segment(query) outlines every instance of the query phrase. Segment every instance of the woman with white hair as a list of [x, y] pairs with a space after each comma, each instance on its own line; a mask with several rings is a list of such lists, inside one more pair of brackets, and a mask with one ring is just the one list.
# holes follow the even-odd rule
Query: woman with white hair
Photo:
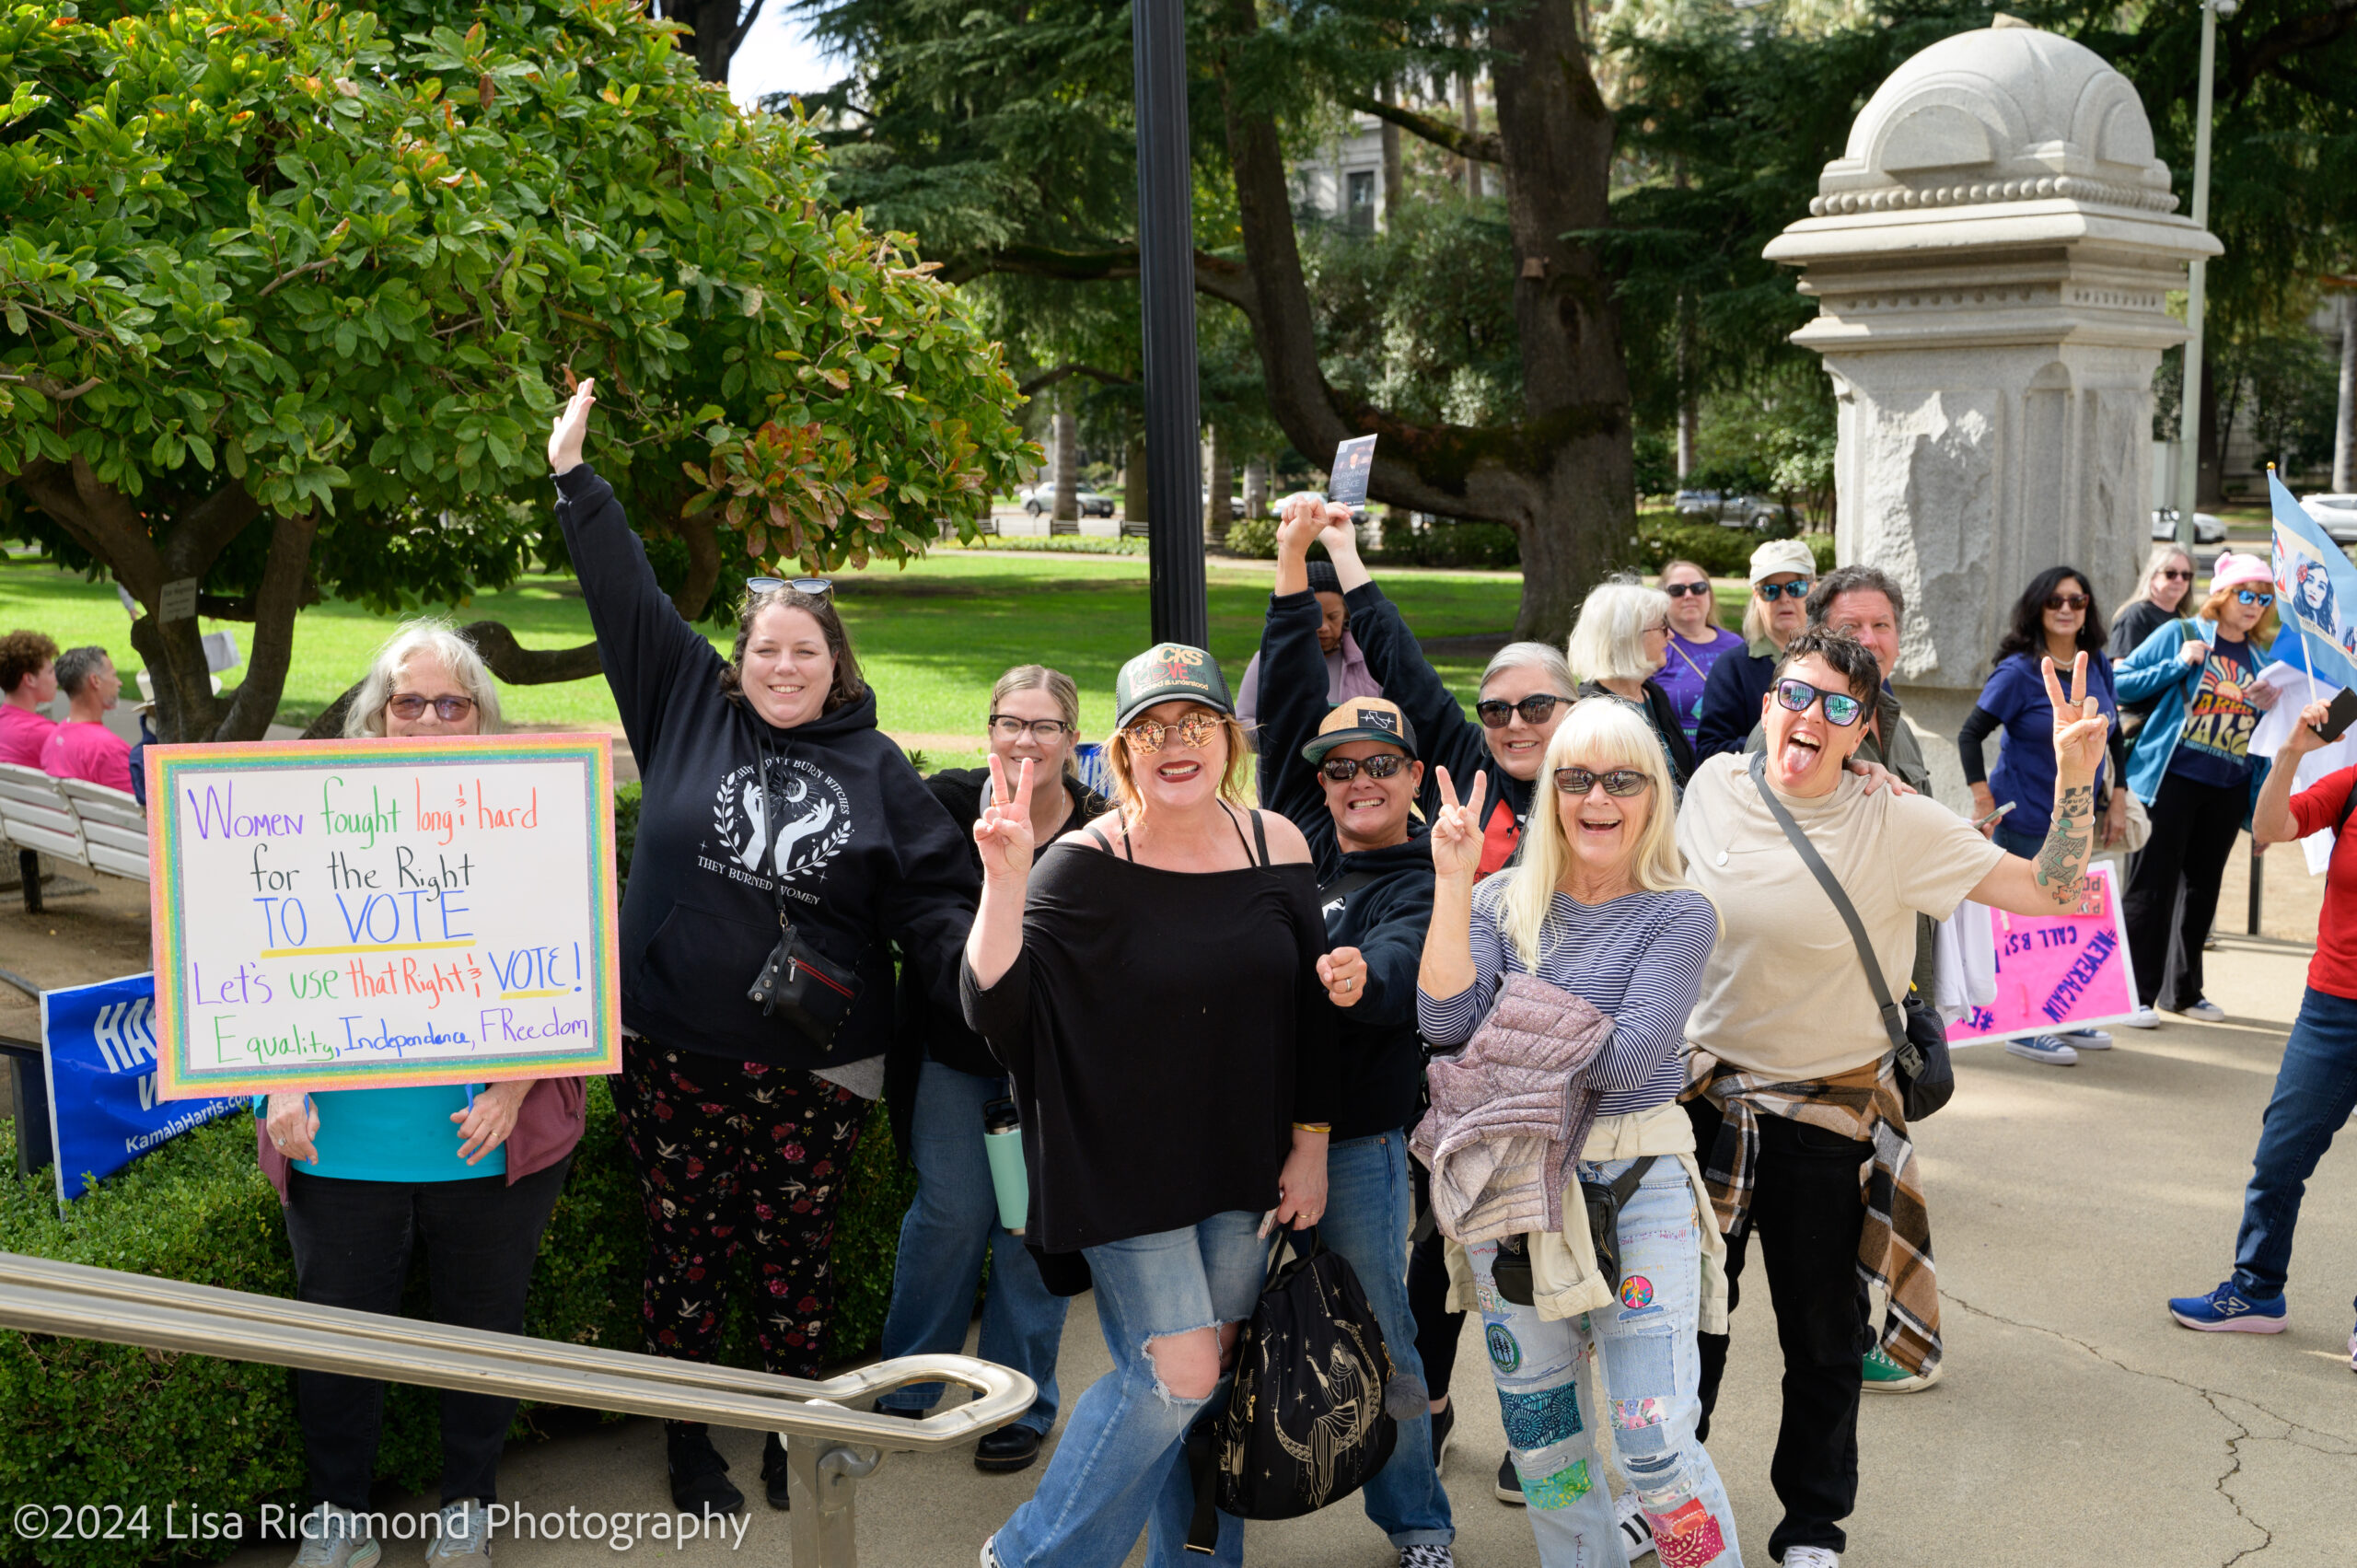
[[1664, 667], [1672, 633], [1670, 598], [1663, 591], [1629, 579], [1614, 579], [1596, 586], [1585, 601], [1567, 645], [1567, 661], [1579, 684], [1576, 694], [1583, 699], [1600, 696], [1623, 703], [1645, 721], [1661, 744], [1676, 790], [1682, 790], [1697, 761], [1669, 696], [1653, 678]]
[[[389, 1315], [398, 1313], [414, 1238], [424, 1237], [435, 1318], [455, 1326], [520, 1334], [533, 1261], [584, 1127], [585, 1079], [574, 1076], [458, 1086], [273, 1093], [257, 1103], [259, 1164], [281, 1197], [301, 1301]], [[304, 1369], [296, 1373], [297, 1413], [305, 1442], [311, 1510], [303, 1519], [296, 1568], [362, 1568], [382, 1553], [366, 1523], [383, 1401], [382, 1382]], [[413, 741], [490, 734], [500, 725], [497, 691], [476, 649], [445, 621], [408, 621], [380, 648], [346, 715], [345, 737]], [[489, 1562], [488, 1505], [496, 1500], [496, 1467], [517, 1402], [513, 1397], [447, 1390], [440, 1395], [443, 1455], [440, 1520], [425, 1551], [428, 1563]]]
[[[1544, 1567], [1626, 1562], [1627, 1543], [1644, 1535], [1617, 1528], [1594, 1431], [1584, 1429], [1574, 1376], [1592, 1349], [1608, 1391], [1614, 1451], [1632, 1487], [1621, 1512], [1643, 1519], [1666, 1563], [1733, 1565], [1740, 1562], [1727, 1493], [1701, 1441], [1697, 1327], [1724, 1328], [1725, 1307], [1713, 1260], [1722, 1251], [1679, 1093], [1685, 1082], [1680, 1049], [1719, 925], [1712, 902], [1688, 883], [1676, 830], [1671, 782], [1658, 737], [1626, 702], [1586, 700], [1574, 706], [1550, 739], [1521, 860], [1477, 885], [1482, 781], [1460, 801], [1449, 781], [1431, 835], [1436, 894], [1419, 978], [1419, 1016], [1427, 1042], [1444, 1051], [1472, 1040], [1509, 975], [1531, 975], [1608, 1018], [1610, 1037], [1581, 1075], [1602, 1097], [1575, 1159], [1579, 1182], [1619, 1191], [1617, 1276], [1598, 1257], [1575, 1208], [1570, 1225], [1508, 1236], [1473, 1217], [1512, 1209], [1517, 1191], [1543, 1181], [1537, 1166], [1501, 1166], [1467, 1207], [1437, 1202], [1444, 1225], [1464, 1240], [1449, 1260], [1457, 1300], [1480, 1308], [1507, 1436]], [[1420, 1155], [1441, 1154], [1433, 1179], [1438, 1194], [1450, 1177], [1448, 1131], [1480, 1115], [1480, 1106], [1460, 1099], [1435, 1063], [1432, 1113], [1415, 1135]], [[1512, 1071], [1513, 1047], [1489, 1062]]]

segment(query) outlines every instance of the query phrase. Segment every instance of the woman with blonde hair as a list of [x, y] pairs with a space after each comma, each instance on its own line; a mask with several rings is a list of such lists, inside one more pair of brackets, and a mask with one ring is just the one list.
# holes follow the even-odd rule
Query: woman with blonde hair
[[1567, 662], [1579, 683], [1575, 693], [1582, 699], [1602, 696], [1620, 702], [1643, 719], [1655, 735], [1668, 764], [1675, 788], [1681, 790], [1697, 762], [1672, 701], [1654, 677], [1664, 668], [1672, 635], [1670, 598], [1662, 591], [1629, 578], [1616, 578], [1596, 586], [1585, 601], [1566, 646]]
[[[1678, 843], [1671, 780], [1657, 736], [1628, 703], [1588, 699], [1574, 705], [1550, 740], [1520, 862], [1476, 885], [1482, 783], [1460, 803], [1448, 781], [1432, 835], [1436, 899], [1419, 979], [1419, 1016], [1427, 1042], [1444, 1051], [1472, 1040], [1508, 975], [1532, 975], [1608, 1018], [1610, 1038], [1582, 1075], [1602, 1096], [1574, 1167], [1580, 1182], [1620, 1191], [1617, 1281], [1589, 1244], [1578, 1194], [1562, 1193], [1566, 1227], [1508, 1237], [1468, 1229], [1452, 1265], [1459, 1297], [1479, 1307], [1512, 1455], [1545, 1568], [1625, 1562], [1626, 1540], [1650, 1532], [1666, 1563], [1737, 1564], [1735, 1523], [1724, 1488], [1699, 1438], [1697, 1327], [1725, 1327], [1714, 1260], [1721, 1249], [1678, 1095], [1685, 1082], [1679, 1050], [1719, 924], [1710, 900], [1688, 884]], [[1609, 1391], [1614, 1452], [1632, 1488], [1618, 1511], [1635, 1526], [1625, 1538], [1602, 1481], [1596, 1434], [1584, 1427], [1573, 1377], [1592, 1347]], [[1480, 1108], [1454, 1104], [1435, 1068], [1433, 1113], [1417, 1133], [1419, 1153], [1446, 1142], [1446, 1129]], [[1443, 1164], [1433, 1177], [1437, 1194], [1448, 1179]]]
[[[1183, 1439], [1231, 1376], [1236, 1338], [1263, 1283], [1263, 1215], [1296, 1226], [1316, 1224], [1326, 1205], [1326, 1151], [1338, 1074], [1326, 980], [1334, 979], [1307, 842], [1284, 817], [1244, 806], [1245, 742], [1220, 668], [1203, 649], [1165, 643], [1127, 662], [1115, 682], [1116, 731], [1109, 755], [1118, 809], [1035, 854], [1039, 765], [990, 759], [992, 792], [973, 828], [984, 884], [962, 978], [966, 1017], [1014, 1076], [1030, 1181], [1028, 1241], [1041, 1252], [1051, 1288], [1073, 1289], [1084, 1260], [1114, 1370], [1080, 1397], [1038, 1490], [983, 1547], [982, 1562], [1007, 1568], [1097, 1568], [1122, 1561], [1144, 1528], [1151, 1568], [1180, 1563], [1193, 1504]], [[1213, 1562], [1241, 1562], [1242, 1524], [1222, 1516]]]
[[[988, 1266], [979, 1353], [1031, 1376], [1040, 1392], [1025, 1417], [980, 1439], [973, 1462], [984, 1472], [1011, 1474], [1033, 1464], [1060, 1403], [1055, 1373], [1066, 1302], [1048, 1290], [1038, 1263], [1019, 1237], [1001, 1226], [984, 1140], [985, 1116], [1011, 1092], [1005, 1071], [959, 1016], [934, 1006], [926, 986], [906, 972], [900, 985], [899, 1026], [888, 1066], [887, 1090], [896, 1132], [918, 1175], [917, 1192], [902, 1222], [881, 1352], [887, 1357], [960, 1351]], [[1079, 728], [1078, 691], [1069, 676], [1035, 663], [1008, 669], [993, 686], [987, 720], [987, 754], [1006, 768], [1030, 766], [1050, 787], [1035, 789], [1031, 820], [1037, 842], [1050, 843], [1110, 809], [1110, 802], [1081, 784], [1074, 761]], [[981, 815], [991, 777], [986, 768], [936, 771], [924, 783], [955, 820], [970, 823]], [[879, 1410], [918, 1417], [940, 1399], [940, 1384], [921, 1384], [895, 1390], [878, 1401]]]
[[[2114, 610], [2107, 647], [2107, 656], [2116, 661], [2127, 658], [2164, 624], [2183, 621], [2194, 608], [2191, 590], [2196, 577], [2194, 563], [2184, 547], [2172, 540], [2155, 544], [2145, 560], [2137, 592]], [[2119, 704], [2119, 735], [2122, 746], [2131, 746], [2158, 698]]]

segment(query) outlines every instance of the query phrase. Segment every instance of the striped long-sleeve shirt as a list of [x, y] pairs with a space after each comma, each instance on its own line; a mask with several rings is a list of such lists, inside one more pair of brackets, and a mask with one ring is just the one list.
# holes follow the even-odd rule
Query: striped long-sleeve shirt
[[[1674, 1099], [1685, 1084], [1679, 1057], [1688, 1018], [1700, 994], [1702, 972], [1717, 935], [1715, 909], [1699, 890], [1677, 889], [1665, 892], [1636, 892], [1591, 907], [1556, 892], [1542, 934], [1538, 978], [1582, 998], [1614, 1021], [1613, 1039], [1591, 1071], [1591, 1082], [1606, 1092], [1596, 1114], [1608, 1117], [1650, 1109]], [[1504, 935], [1501, 920], [1505, 887], [1514, 871], [1486, 878], [1475, 890], [1470, 934], [1476, 981], [1455, 996], [1437, 999], [1419, 991], [1418, 1012], [1422, 1035], [1434, 1050], [1450, 1050], [1469, 1040], [1487, 1014], [1503, 974], [1532, 971]]]

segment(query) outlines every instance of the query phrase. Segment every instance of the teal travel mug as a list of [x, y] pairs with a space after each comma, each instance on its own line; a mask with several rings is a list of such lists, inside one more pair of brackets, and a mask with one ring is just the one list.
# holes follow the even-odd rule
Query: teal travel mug
[[1020, 1119], [1014, 1101], [1004, 1098], [986, 1103], [983, 1111], [985, 1146], [1001, 1225], [1011, 1234], [1022, 1236], [1028, 1220], [1028, 1179], [1024, 1161]]

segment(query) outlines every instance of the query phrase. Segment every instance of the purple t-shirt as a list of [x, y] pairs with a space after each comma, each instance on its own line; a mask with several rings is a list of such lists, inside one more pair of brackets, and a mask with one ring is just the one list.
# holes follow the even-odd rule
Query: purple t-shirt
[[42, 747], [58, 726], [43, 714], [9, 703], [0, 703], [0, 762], [39, 769], [42, 767]]
[[1695, 740], [1701, 703], [1709, 672], [1719, 657], [1745, 646], [1742, 637], [1723, 628], [1713, 628], [1710, 641], [1693, 642], [1674, 632], [1669, 640], [1666, 664], [1653, 678], [1667, 695], [1689, 744]]

